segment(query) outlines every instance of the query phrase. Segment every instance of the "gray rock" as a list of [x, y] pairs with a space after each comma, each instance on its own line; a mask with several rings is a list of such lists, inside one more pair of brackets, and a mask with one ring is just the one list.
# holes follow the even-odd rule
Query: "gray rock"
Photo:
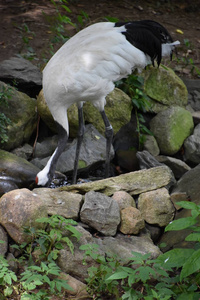
[[200, 109], [200, 88], [199, 90], [195, 90], [191, 91], [188, 98], [188, 102], [193, 109], [195, 111], [199, 111]]
[[24, 144], [24, 145], [14, 149], [14, 150], [11, 151], [11, 153], [12, 153], [19, 157], [23, 158], [27, 160], [31, 157], [33, 152], [33, 148], [32, 146], [28, 144]]
[[168, 155], [172, 155], [178, 152], [183, 144], [185, 139], [192, 133], [194, 126], [192, 116], [190, 112], [181, 107], [173, 106], [159, 113], [151, 120], [150, 125], [150, 129], [153, 133], [157, 141], [161, 154]]
[[149, 135], [145, 135], [145, 138], [144, 145], [143, 149], [148, 151], [148, 152], [154, 156], [155, 156], [159, 155], [160, 151], [159, 147], [158, 146], [157, 142], [154, 136]]
[[111, 198], [103, 194], [92, 191], [89, 192], [85, 194], [85, 200], [80, 212], [80, 217], [82, 222], [87, 224], [91, 227], [97, 230], [101, 233], [108, 236], [113, 236], [117, 233], [117, 228], [120, 222], [120, 213], [119, 206], [117, 202]]
[[35, 66], [29, 61], [21, 57], [13, 57], [0, 63], [0, 80], [1, 80], [12, 85], [14, 81], [17, 85], [17, 89], [27, 94], [31, 97], [35, 97], [39, 92], [41, 90], [42, 84], [42, 75], [39, 69]]
[[136, 155], [138, 159], [140, 167], [140, 169], [147, 169], [160, 166], [163, 166], [163, 164], [158, 161], [153, 155], [146, 150], [142, 151], [138, 151]]
[[182, 160], [167, 156], [160, 156], [162, 155], [156, 157], [156, 159], [161, 163], [163, 163], [169, 167], [172, 171], [176, 179], [180, 179], [183, 175], [184, 174], [191, 169], [186, 163], [182, 161]]
[[185, 192], [192, 202], [194, 202], [199, 205], [200, 203], [200, 186], [199, 182], [200, 174], [200, 164], [199, 164], [194, 168], [185, 173], [177, 183], [177, 184], [172, 191], [172, 193], [174, 193]]
[[193, 134], [186, 139], [184, 143], [184, 147], [185, 151], [184, 154], [186, 161], [195, 163], [196, 164], [200, 163], [200, 124], [198, 124], [195, 128]]
[[138, 236], [125, 236], [121, 234], [117, 234], [115, 238], [111, 237], [105, 237], [101, 239], [96, 239], [96, 243], [100, 246], [101, 251], [117, 257], [122, 260], [123, 263], [126, 264], [131, 261], [129, 259], [135, 255], [131, 252], [137, 252], [143, 254], [143, 255], [149, 253], [151, 254], [151, 258], [156, 258], [159, 254], [160, 256], [161, 252], [159, 248], [153, 244], [153, 243], [150, 237], [146, 234]]
[[[91, 168], [95, 167], [95, 166], [104, 162], [106, 158], [106, 139], [90, 124], [86, 126], [86, 130], [84, 135], [83, 142], [81, 148], [79, 160], [79, 171], [86, 171]], [[71, 143], [68, 143], [64, 151], [61, 155], [58, 161], [57, 165], [56, 170], [62, 173], [72, 172], [74, 168], [74, 162], [76, 150], [76, 144], [77, 140], [75, 140]], [[41, 169], [45, 166], [47, 162], [50, 157], [46, 157], [48, 158], [40, 159], [37, 158], [30, 161]], [[114, 151], [112, 147], [111, 152], [111, 159], [114, 155]]]
[[55, 135], [47, 138], [41, 142], [37, 142], [36, 145], [34, 153], [34, 156], [38, 158], [44, 158], [49, 156], [53, 153], [57, 146], [58, 141], [58, 137], [59, 136]]

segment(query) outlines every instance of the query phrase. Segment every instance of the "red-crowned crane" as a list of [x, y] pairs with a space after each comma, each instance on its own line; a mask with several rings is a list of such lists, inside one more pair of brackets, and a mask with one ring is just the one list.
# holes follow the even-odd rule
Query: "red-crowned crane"
[[44, 96], [58, 128], [58, 134], [59, 138], [57, 147], [49, 160], [43, 170], [38, 173], [36, 177], [36, 182], [38, 185], [47, 186], [51, 183], [55, 170], [57, 162], [67, 143], [69, 132], [69, 128], [67, 114], [67, 109], [76, 102], [78, 109], [79, 125], [77, 147], [75, 157], [73, 178], [71, 182], [76, 183], [78, 163], [81, 144], [84, 132], [83, 107], [83, 103], [87, 101], [91, 102], [101, 113], [105, 126], [105, 134], [107, 142], [106, 147], [106, 178], [109, 174], [110, 150], [112, 141], [113, 133], [112, 127], [105, 113], [104, 108], [106, 101], [106, 97], [114, 88], [114, 82], [128, 76], [135, 69], [142, 70], [148, 64], [153, 63], [155, 59], [159, 66], [162, 56], [171, 55], [174, 48], [179, 42], [174, 42], [166, 29], [158, 23], [150, 20], [142, 20], [144, 21], [122, 22], [115, 23], [109, 22], [102, 22], [94, 24], [84, 29], [68, 40], [55, 54], [49, 61], [43, 71], [43, 86]]

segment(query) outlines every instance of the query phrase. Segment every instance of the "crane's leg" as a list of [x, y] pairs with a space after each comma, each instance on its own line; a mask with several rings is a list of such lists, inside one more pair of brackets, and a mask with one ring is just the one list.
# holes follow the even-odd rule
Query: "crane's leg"
[[83, 107], [81, 104], [78, 108], [78, 115], [79, 123], [78, 136], [76, 150], [74, 165], [74, 168], [72, 180], [72, 184], [74, 184], [76, 183], [78, 167], [79, 158], [81, 146], [83, 140], [83, 136], [85, 131], [85, 128], [83, 114]]
[[113, 136], [113, 129], [106, 115], [104, 109], [101, 113], [105, 126], [105, 130], [106, 144], [106, 153], [105, 170], [105, 176], [106, 178], [109, 177], [110, 169], [110, 155], [112, 142]]

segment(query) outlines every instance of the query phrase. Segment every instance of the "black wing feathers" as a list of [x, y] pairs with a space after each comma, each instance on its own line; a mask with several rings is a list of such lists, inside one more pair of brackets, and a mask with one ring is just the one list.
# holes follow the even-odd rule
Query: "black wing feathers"
[[126, 30], [126, 31], [122, 32], [126, 37], [127, 40], [134, 46], [150, 56], [153, 65], [154, 65], [154, 61], [156, 58], [158, 65], [159, 65], [161, 61], [162, 49], [162, 44], [169, 43], [173, 42], [173, 41], [170, 35], [166, 29], [160, 24], [154, 21], [148, 20], [143, 20], [145, 21], [123, 22], [117, 22], [115, 25], [116, 27], [125, 26]]

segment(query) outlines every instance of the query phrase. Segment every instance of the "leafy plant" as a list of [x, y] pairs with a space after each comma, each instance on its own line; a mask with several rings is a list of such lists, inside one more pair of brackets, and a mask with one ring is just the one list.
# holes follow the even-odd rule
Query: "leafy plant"
[[95, 299], [100, 299], [106, 293], [111, 296], [111, 299], [129, 300], [140, 299], [149, 300], [158, 299], [162, 300], [175, 299], [182, 300], [187, 299], [198, 300], [200, 296], [200, 229], [199, 227], [200, 205], [190, 202], [177, 202], [180, 207], [191, 210], [191, 216], [173, 221], [166, 227], [166, 231], [175, 230], [190, 229], [190, 232], [185, 241], [194, 242], [194, 247], [190, 249], [184, 248], [171, 250], [161, 255], [156, 259], [150, 259], [150, 254], [143, 255], [132, 251], [133, 256], [128, 259], [129, 263], [125, 265], [115, 257], [111, 256], [102, 256], [99, 252], [97, 245], [85, 245], [80, 248], [85, 251], [86, 256], [91, 256], [97, 264], [88, 269], [88, 277], [87, 281], [89, 290]]
[[[0, 135], [1, 143], [7, 142], [8, 141], [7, 130], [7, 126], [12, 123], [11, 122], [11, 121], [4, 113], [0, 112]], [[3, 85], [0, 90], [0, 107], [6, 106], [8, 107], [9, 100], [11, 97], [13, 93], [13, 91], [11, 87], [7, 87]]]
[[[45, 229], [37, 229], [28, 227], [24, 228], [25, 233], [31, 237], [31, 243], [23, 243], [20, 245], [13, 245], [12, 247], [24, 252], [22, 258], [28, 258], [30, 263], [32, 263], [32, 259], [33, 255], [37, 257], [38, 260], [42, 260], [40, 259], [51, 261], [57, 259], [59, 251], [64, 248], [63, 243], [66, 243], [72, 253], [73, 253], [74, 247], [73, 243], [70, 238], [73, 237], [79, 240], [81, 235], [80, 232], [74, 227], [78, 223], [71, 219], [67, 219], [58, 215], [54, 215], [48, 218], [40, 218], [35, 221], [44, 224], [48, 227]], [[72, 237], [62, 236], [64, 231], [69, 231]]]
[[[4, 288], [3, 289], [3, 295], [6, 296], [10, 296], [13, 292], [13, 282], [17, 282], [17, 277], [13, 271], [11, 269], [10, 271], [9, 265], [7, 261], [3, 256], [4, 255], [0, 255], [0, 287]], [[0, 294], [1, 296], [1, 291]]]
[[137, 130], [139, 142], [139, 149], [140, 151], [142, 147], [145, 140], [145, 135], [148, 134], [152, 135], [152, 132], [147, 128], [145, 124], [145, 120], [141, 112], [146, 113], [144, 112], [151, 111], [151, 109], [150, 98], [146, 95], [143, 88], [144, 84], [144, 78], [141, 76], [133, 74], [132, 74], [127, 78], [117, 82], [116, 85], [129, 95], [132, 101], [133, 106], [135, 110], [135, 113], [137, 121]]
[[[21, 275], [20, 282], [24, 292], [21, 298], [22, 300], [25, 299], [45, 299], [50, 299], [51, 297], [50, 296], [55, 294], [58, 293], [62, 294], [62, 288], [69, 290], [74, 290], [67, 284], [66, 280], [59, 278], [61, 274], [61, 270], [57, 265], [55, 262], [41, 262], [40, 266], [35, 266], [35, 265], [27, 267], [27, 268]], [[39, 292], [36, 297], [35, 290], [38, 286], [40, 288]]]
[[161, 261], [165, 263], [165, 267], [170, 266], [181, 268], [180, 277], [180, 281], [183, 281], [185, 279], [189, 279], [189, 275], [193, 275], [193, 280], [197, 287], [200, 282], [200, 273], [199, 275], [200, 267], [200, 228], [198, 224], [199, 220], [200, 212], [200, 206], [192, 202], [184, 201], [180, 201], [182, 202], [177, 202], [178, 205], [186, 209], [191, 209], [191, 217], [181, 218], [170, 223], [164, 230], [167, 231], [188, 229], [192, 232], [186, 237], [185, 241], [194, 242], [194, 249], [176, 248], [171, 250], [167, 252], [160, 257]]
[[[81, 250], [85, 251], [84, 257], [85, 255], [85, 257], [89, 256], [94, 259], [94, 261], [99, 265], [94, 265], [88, 268], [88, 278], [86, 278], [87, 285], [88, 289], [88, 293], [95, 299], [101, 299], [97, 297], [106, 295], [106, 297], [112, 296], [113, 295], [117, 297], [118, 299], [119, 295], [119, 292], [117, 287], [118, 283], [117, 281], [108, 282], [107, 279], [120, 264], [116, 257], [111, 256], [107, 255], [105, 256], [100, 254], [99, 251], [99, 246], [96, 244], [87, 244], [85, 245], [81, 245], [80, 248]], [[85, 259], [84, 259], [83, 263], [86, 264]]]

